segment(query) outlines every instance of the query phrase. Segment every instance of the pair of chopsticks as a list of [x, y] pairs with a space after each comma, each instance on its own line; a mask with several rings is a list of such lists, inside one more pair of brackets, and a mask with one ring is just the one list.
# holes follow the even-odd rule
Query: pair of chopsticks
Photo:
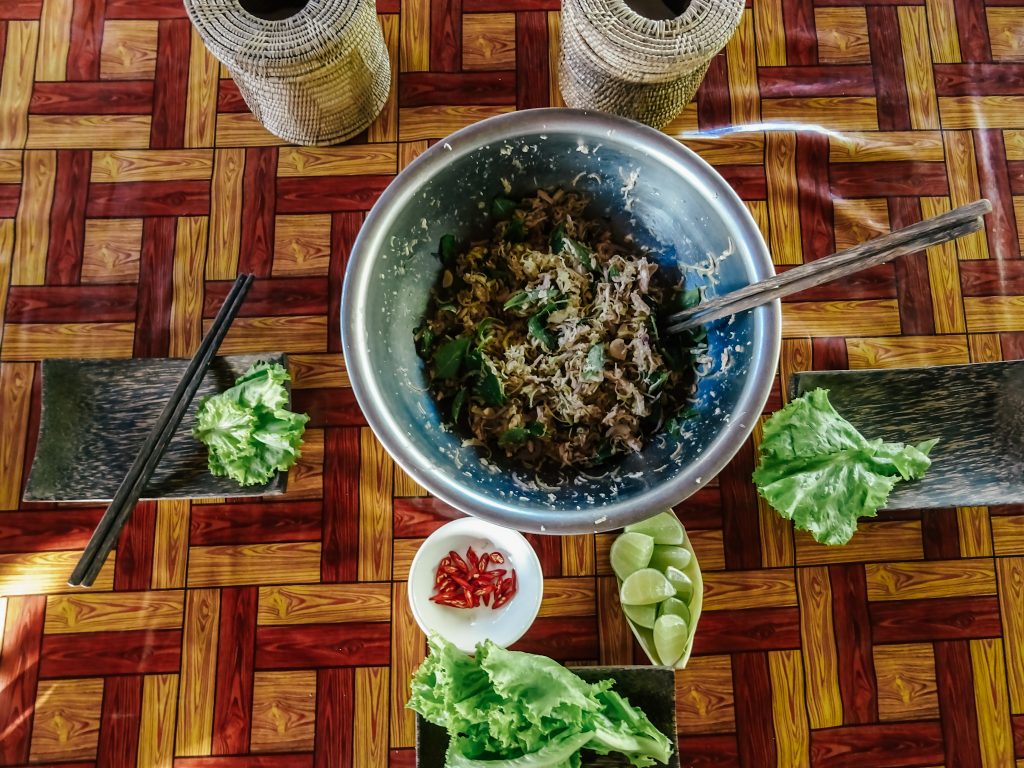
[[195, 395], [232, 322], [237, 315], [254, 277], [251, 273], [238, 277], [226, 297], [212, 324], [177, 385], [95, 530], [68, 581], [68, 585], [89, 587], [93, 584], [110, 552], [115, 546], [121, 532]]
[[818, 260], [810, 262], [768, 279], [750, 285], [694, 307], [668, 316], [664, 322], [666, 334], [679, 333], [821, 284], [835, 280], [908, 254], [952, 240], [981, 229], [984, 224], [982, 217], [993, 210], [988, 199], [981, 199], [937, 216], [862, 243]]

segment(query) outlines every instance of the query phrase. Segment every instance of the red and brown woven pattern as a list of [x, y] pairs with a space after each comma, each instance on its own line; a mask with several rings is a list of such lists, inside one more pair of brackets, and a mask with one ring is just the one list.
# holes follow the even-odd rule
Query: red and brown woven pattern
[[[0, 765], [377, 768], [413, 765], [413, 721], [404, 707], [407, 679], [424, 650], [405, 598], [405, 574], [418, 543], [450, 513], [402, 475], [369, 432], [347, 385], [336, 319], [346, 254], [366, 211], [395, 173], [435, 139], [489, 114], [559, 103], [553, 76], [558, 37], [557, 0], [380, 0], [378, 8], [397, 77], [383, 115], [362, 137], [331, 150], [286, 148], [256, 124], [191, 29], [178, 0], [4, 0], [0, 13], [0, 596]], [[668, 129], [674, 133], [739, 124], [800, 124], [687, 142], [724, 173], [750, 206], [782, 268], [983, 195], [996, 203], [985, 233], [813, 291], [786, 305], [782, 376], [801, 369], [919, 365], [1024, 358], [1024, 7], [1016, 0], [753, 0], [732, 43], [714, 62], [695, 102]], [[843, 548], [820, 548], [759, 504], [749, 480], [755, 447], [750, 443], [713, 484], [679, 507], [704, 566], [707, 591], [694, 659], [679, 679], [680, 744], [684, 766], [1024, 767], [1024, 509], [963, 508], [880, 515]], [[102, 510], [97, 506], [18, 504], [39, 417], [39, 360], [50, 356], [187, 356], [240, 268], [260, 276], [224, 347], [225, 352], [285, 350], [296, 366], [295, 404], [312, 415], [307, 446], [284, 499], [249, 503], [148, 502], [140, 505], [93, 591], [69, 590], [63, 583]], [[640, 659], [618, 609], [606, 555], [611, 537], [534, 538], [547, 578], [543, 613], [520, 647], [574, 662], [626, 663]]]

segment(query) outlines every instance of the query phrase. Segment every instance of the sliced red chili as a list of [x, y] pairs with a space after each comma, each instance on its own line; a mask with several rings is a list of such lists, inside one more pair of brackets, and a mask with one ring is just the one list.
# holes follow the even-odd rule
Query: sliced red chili
[[435, 603], [460, 608], [476, 607], [482, 604], [495, 609], [503, 605], [515, 594], [517, 586], [515, 570], [511, 570], [511, 576], [505, 576], [510, 571], [502, 567], [489, 570], [492, 564], [505, 564], [505, 558], [500, 552], [487, 552], [477, 553], [471, 546], [467, 551], [465, 560], [453, 550], [440, 560], [435, 574], [434, 587], [435, 594], [429, 598]]
[[471, 588], [470, 582], [456, 574], [452, 574], [451, 579], [454, 583], [463, 588], [467, 589]]
[[469, 570], [466, 562], [458, 553], [453, 550], [449, 553], [453, 565], [457, 567], [462, 573], [466, 573]]

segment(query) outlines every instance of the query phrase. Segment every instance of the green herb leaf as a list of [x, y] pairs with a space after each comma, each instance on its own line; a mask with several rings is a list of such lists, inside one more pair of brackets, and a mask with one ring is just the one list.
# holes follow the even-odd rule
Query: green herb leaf
[[699, 412], [694, 408], [691, 407], [677, 414], [665, 422], [665, 430], [667, 434], [675, 437], [679, 437], [683, 431], [685, 426], [685, 422], [698, 416]]
[[597, 262], [590, 250], [583, 244], [567, 236], [562, 226], [558, 226], [552, 232], [551, 239], [552, 253], [558, 254], [567, 251], [574, 257], [587, 269], [593, 271]]
[[592, 345], [589, 349], [582, 373], [582, 377], [585, 381], [598, 382], [603, 380], [603, 371], [605, 363], [605, 344], [600, 342]]
[[544, 425], [538, 421], [533, 421], [527, 425], [526, 429], [529, 434], [534, 437], [542, 437], [545, 433]]
[[498, 443], [500, 447], [511, 447], [521, 445], [525, 443], [529, 436], [527, 429], [520, 427], [515, 427], [507, 430], [499, 436]]
[[454, 236], [450, 234], [445, 234], [440, 238], [438, 255], [440, 260], [444, 266], [450, 268], [454, 266], [456, 259], [456, 242]]
[[689, 309], [698, 306], [701, 300], [701, 293], [699, 288], [694, 287], [682, 291], [679, 297], [679, 304], [681, 309]]
[[759, 492], [784, 518], [793, 520], [797, 527], [809, 531], [818, 542], [831, 545], [845, 544], [856, 532], [858, 517], [874, 517], [897, 482], [920, 478], [931, 464], [927, 454], [936, 441], [928, 441], [915, 446], [866, 439], [856, 428], [836, 412], [828, 400], [827, 390], [816, 389], [794, 400], [765, 423], [760, 451], [760, 463], [753, 476]]
[[469, 349], [464, 357], [462, 370], [468, 374], [478, 374], [483, 368], [483, 355], [478, 345]]
[[511, 199], [501, 196], [497, 196], [492, 200], [491, 212], [494, 217], [500, 220], [505, 220], [510, 218], [516, 209], [516, 203]]
[[530, 293], [524, 290], [520, 290], [511, 295], [508, 300], [507, 299], [503, 306], [504, 310], [516, 309], [530, 302], [531, 298]]
[[561, 252], [564, 247], [563, 239], [565, 236], [565, 231], [563, 225], [558, 225], [552, 229], [549, 239], [549, 241], [552, 253], [557, 254]]
[[421, 358], [425, 359], [429, 356], [435, 337], [434, 331], [428, 325], [423, 325], [416, 331], [414, 336], [416, 344], [416, 351]]
[[435, 351], [433, 359], [433, 366], [435, 377], [443, 379], [451, 379], [457, 376], [469, 346], [470, 340], [468, 336], [461, 336], [442, 345]]
[[554, 303], [549, 303], [545, 308], [531, 317], [528, 322], [528, 331], [529, 335], [538, 340], [546, 350], [553, 351], [556, 347], [556, 341], [552, 334], [547, 330], [546, 325], [547, 318], [556, 307]]
[[500, 322], [496, 318], [490, 317], [485, 317], [478, 325], [476, 329], [476, 339], [478, 346], [485, 344], [489, 337], [492, 327]]
[[661, 370], [649, 377], [647, 393], [649, 395], [654, 395], [658, 393], [667, 381], [669, 377], [669, 372]]
[[451, 409], [452, 422], [458, 424], [465, 401], [466, 397], [466, 389], [460, 389], [453, 398]]
[[493, 364], [484, 357], [482, 375], [476, 387], [476, 391], [484, 401], [485, 404], [497, 407], [505, 404], [506, 398], [503, 385], [494, 368]]
[[522, 242], [526, 237], [526, 231], [524, 219], [517, 217], [511, 219], [505, 233], [505, 240], [511, 242]]

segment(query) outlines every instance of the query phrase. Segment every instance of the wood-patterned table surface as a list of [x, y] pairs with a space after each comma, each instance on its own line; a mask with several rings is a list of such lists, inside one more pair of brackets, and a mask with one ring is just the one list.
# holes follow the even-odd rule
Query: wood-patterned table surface
[[[195, 37], [179, 0], [1, 0], [0, 5], [0, 671], [0, 765], [385, 768], [413, 766], [413, 720], [404, 708], [407, 679], [425, 650], [405, 599], [406, 570], [419, 543], [451, 512], [397, 470], [368, 429], [348, 387], [336, 321], [346, 254], [368, 208], [399, 168], [454, 128], [512, 109], [557, 104], [558, 0], [377, 0], [397, 79], [381, 117], [356, 140], [328, 150], [282, 146], [248, 114], [232, 82]], [[786, 303], [781, 377], [799, 370], [923, 365], [1024, 358], [1024, 4], [1019, 0], [751, 0], [735, 38], [713, 64], [695, 102], [666, 130], [677, 136], [738, 124], [746, 131], [683, 139], [724, 174], [751, 208], [781, 269], [984, 195], [996, 205], [983, 233], [812, 291]], [[679, 507], [705, 569], [706, 597], [693, 660], [678, 678], [679, 744], [685, 766], [1021, 768], [1024, 764], [1024, 509], [969, 507], [881, 514], [843, 548], [820, 548], [759, 503], [749, 479], [755, 447], [749, 442], [715, 482]], [[39, 419], [39, 361], [48, 357], [188, 356], [239, 269], [260, 276], [224, 346], [225, 353], [286, 350], [296, 371], [294, 403], [312, 416], [305, 452], [283, 499], [224, 503], [142, 503], [93, 591], [69, 590], [64, 581], [102, 510], [95, 506], [19, 503]], [[548, 579], [541, 616], [520, 646], [564, 661], [611, 664], [641, 660], [620, 614], [607, 558], [610, 535], [533, 539]], [[783, 402], [777, 385], [768, 410]]]

